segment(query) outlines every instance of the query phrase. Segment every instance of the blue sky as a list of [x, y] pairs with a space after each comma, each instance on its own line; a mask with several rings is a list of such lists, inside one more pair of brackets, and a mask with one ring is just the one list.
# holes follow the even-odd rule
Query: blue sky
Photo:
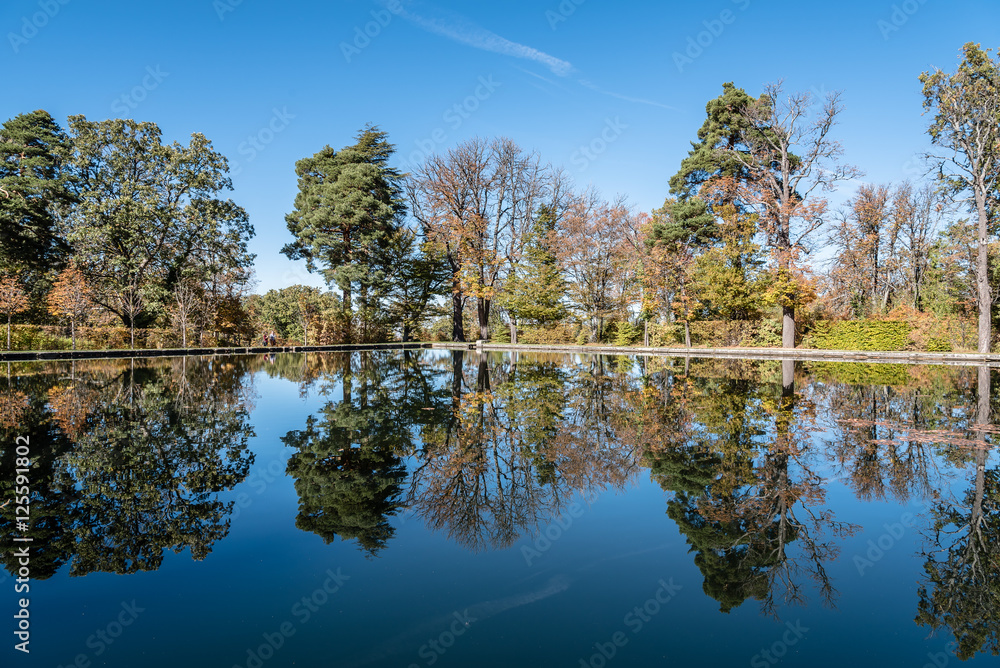
[[250, 246], [257, 255], [258, 291], [299, 282], [321, 286], [320, 279], [278, 253], [290, 239], [284, 221], [296, 193], [295, 161], [327, 145], [344, 147], [367, 121], [388, 132], [404, 168], [430, 151], [443, 151], [468, 137], [505, 135], [570, 173], [580, 187], [593, 184], [609, 197], [624, 193], [639, 211], [657, 208], [668, 194], [668, 183], [704, 119], [704, 105], [730, 80], [756, 96], [764, 83], [784, 79], [787, 91], [842, 91], [846, 109], [834, 134], [844, 145], [846, 161], [865, 170], [867, 182], [886, 182], [920, 177], [924, 169], [915, 158], [927, 145], [918, 74], [933, 67], [955, 70], [961, 45], [971, 40], [991, 49], [999, 46], [1000, 4], [987, 0], [850, 1], [811, 3], [776, 0], [714, 0], [698, 3], [516, 0], [498, 3], [349, 0], [273, 3], [260, 0], [175, 0], [163, 3], [109, 2], [77, 0], [6, 0], [0, 10], [0, 59], [4, 81], [0, 120], [41, 107], [62, 123], [73, 113], [95, 120], [125, 116], [159, 123], [166, 140], [187, 142], [191, 132], [203, 132], [233, 163], [234, 200], [246, 208], [258, 233]]

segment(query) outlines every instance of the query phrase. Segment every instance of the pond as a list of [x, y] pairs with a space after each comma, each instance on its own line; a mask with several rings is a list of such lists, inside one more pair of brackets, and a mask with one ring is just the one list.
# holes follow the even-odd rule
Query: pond
[[997, 665], [1000, 619], [1000, 480], [993, 371], [986, 368], [740, 360], [383, 350], [374, 352], [9, 364], [0, 378], [0, 519], [2, 534], [3, 665], [161, 667], [412, 666], [894, 666]]

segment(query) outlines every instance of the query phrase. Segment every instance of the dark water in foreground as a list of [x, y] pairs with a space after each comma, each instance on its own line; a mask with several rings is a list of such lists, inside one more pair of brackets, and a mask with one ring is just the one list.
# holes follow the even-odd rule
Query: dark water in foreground
[[[413, 666], [913, 666], [1000, 666], [1000, 472], [994, 420], [1000, 409], [989, 370], [968, 368], [753, 361], [502, 355], [420, 352], [10, 365], [0, 377], [0, 506], [0, 611], [1, 665], [154, 667]], [[29, 438], [30, 522], [18, 528], [17, 447], [17, 437]], [[14, 650], [21, 597], [29, 597], [30, 655]], [[30, 538], [28, 594], [15, 591], [24, 537]]]

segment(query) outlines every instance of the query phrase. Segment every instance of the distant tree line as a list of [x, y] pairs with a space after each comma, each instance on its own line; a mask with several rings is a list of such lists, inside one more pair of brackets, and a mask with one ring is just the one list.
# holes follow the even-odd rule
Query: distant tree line
[[[936, 71], [922, 74], [924, 106], [932, 116], [929, 134], [943, 155], [927, 157], [935, 178], [925, 183], [863, 184], [843, 207], [833, 212], [825, 195], [863, 174], [842, 160], [844, 152], [832, 133], [844, 109], [838, 92], [816, 101], [809, 93], [787, 93], [781, 84], [768, 85], [756, 99], [730, 82], [706, 107], [707, 117], [669, 186], [670, 194], [662, 207], [648, 214], [636, 212], [623, 197], [608, 201], [592, 189], [576, 190], [564, 172], [506, 138], [473, 138], [428, 159], [405, 176], [388, 165], [393, 149], [384, 132], [369, 126], [358, 135], [357, 143], [338, 152], [328, 147], [296, 165], [301, 187], [287, 225], [295, 240], [282, 251], [292, 258], [303, 258], [338, 290], [342, 340], [376, 340], [396, 334], [406, 340], [415, 332], [463, 341], [475, 338], [517, 341], [518, 331], [531, 331], [533, 339], [634, 342], [650, 324], [671, 324], [690, 346], [692, 321], [780, 322], [780, 345], [794, 348], [808, 324], [818, 319], [875, 318], [921, 321], [937, 318], [978, 319], [979, 350], [990, 349], [993, 294], [999, 280], [995, 257], [1000, 138], [1000, 64], [976, 44], [967, 44], [955, 75]], [[821, 264], [809, 258], [825, 248]]]
[[862, 184], [840, 210], [831, 210], [826, 194], [863, 176], [847, 162], [833, 132], [844, 110], [839, 92], [818, 100], [771, 83], [756, 98], [729, 82], [706, 106], [706, 118], [670, 185], [663, 207], [639, 213], [622, 197], [607, 199], [592, 188], [577, 189], [564, 171], [505, 137], [473, 138], [429, 158], [406, 175], [391, 165], [395, 147], [377, 126], [364, 126], [352, 144], [338, 150], [328, 146], [295, 164], [299, 190], [285, 220], [292, 239], [281, 252], [324, 276], [328, 290], [296, 285], [251, 296], [253, 256], [246, 249], [253, 232], [245, 211], [228, 198], [228, 163], [202, 134], [193, 134], [189, 145], [163, 145], [156, 124], [70, 117], [67, 133], [43, 110], [15, 117], [0, 127], [0, 315], [11, 321], [66, 323], [73, 337], [79, 324], [118, 323], [133, 333], [137, 327], [174, 327], [182, 339], [246, 342], [273, 330], [283, 342], [330, 343], [425, 338], [633, 343], [637, 340], [692, 343], [692, 322], [749, 323], [758, 343], [794, 347], [814, 321], [836, 319], [903, 319], [927, 329], [929, 322], [977, 320], [978, 350], [990, 350], [994, 296], [1000, 280], [995, 242], [1000, 180], [1000, 61], [970, 42], [955, 73], [926, 72], [920, 76], [932, 143], [942, 154], [926, 156], [934, 178], [924, 183]]

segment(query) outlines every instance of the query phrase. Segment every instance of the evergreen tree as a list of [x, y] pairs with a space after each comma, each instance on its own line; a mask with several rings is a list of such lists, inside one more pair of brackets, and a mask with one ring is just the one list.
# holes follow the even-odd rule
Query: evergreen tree
[[676, 195], [682, 201], [687, 201], [697, 195], [703, 185], [713, 179], [723, 177], [742, 182], [749, 178], [749, 173], [745, 165], [730, 153], [718, 150], [723, 149], [748, 152], [741, 135], [749, 125], [744, 117], [745, 111], [755, 100], [741, 88], [736, 88], [732, 82], [723, 83], [723, 94], [705, 104], [707, 117], [697, 134], [699, 142], [691, 142], [692, 148], [687, 157], [683, 159], [679, 170], [670, 180], [670, 193]]
[[70, 165], [70, 142], [66, 134], [47, 112], [40, 110], [10, 118], [0, 128], [0, 270], [18, 272], [34, 287], [37, 299], [48, 285], [44, 277], [65, 263], [67, 247], [58, 230], [58, 217], [64, 214], [74, 201], [70, 188], [73, 181]]
[[522, 262], [515, 266], [505, 285], [501, 301], [512, 317], [512, 325], [517, 321], [528, 321], [544, 327], [564, 319], [568, 311], [563, 301], [566, 294], [567, 286], [552, 246], [556, 225], [556, 217], [551, 207], [546, 205], [541, 207], [526, 237]]
[[286, 216], [286, 223], [295, 240], [283, 247], [282, 252], [292, 259], [305, 259], [310, 272], [319, 266], [328, 283], [342, 290], [344, 313], [350, 316], [353, 308], [353, 295], [356, 289], [360, 292], [362, 310], [374, 308], [368, 297], [370, 288], [380, 289], [386, 280], [386, 268], [380, 262], [382, 252], [405, 210], [402, 187], [402, 174], [387, 164], [395, 148], [387, 140], [388, 134], [369, 124], [358, 134], [356, 143], [339, 151], [327, 146], [311, 157], [296, 162], [296, 172], [299, 178], [299, 189], [292, 212]]
[[392, 281], [388, 286], [387, 305], [388, 319], [400, 329], [402, 341], [409, 341], [412, 333], [417, 330], [431, 317], [439, 313], [434, 302], [435, 298], [445, 296], [450, 286], [451, 273], [442, 253], [430, 244], [420, 244], [417, 233], [409, 229], [402, 229], [392, 235], [385, 253], [387, 266], [393, 267]]

